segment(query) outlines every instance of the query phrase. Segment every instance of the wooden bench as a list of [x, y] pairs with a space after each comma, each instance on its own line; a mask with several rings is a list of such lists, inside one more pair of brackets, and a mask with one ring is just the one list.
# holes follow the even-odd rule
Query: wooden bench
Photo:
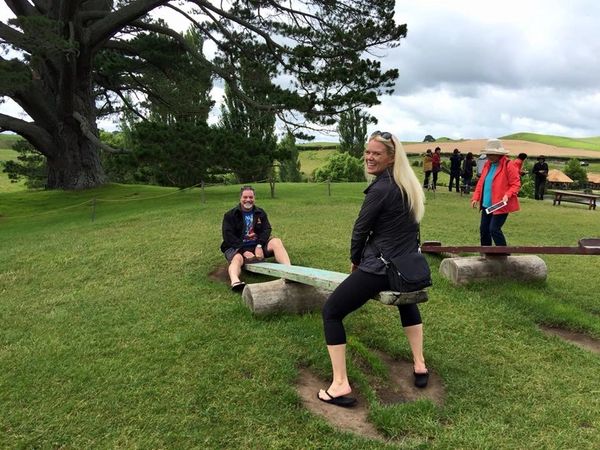
[[[249, 272], [272, 276], [284, 279], [271, 282], [247, 284], [244, 289], [242, 296], [249, 308], [256, 314], [262, 315], [277, 312], [301, 313], [320, 309], [328, 296], [349, 274], [307, 267], [264, 262], [245, 264], [244, 269]], [[391, 291], [382, 292], [373, 299], [390, 306], [426, 302], [429, 298], [426, 290], [408, 293], [402, 293]]]
[[587, 204], [589, 210], [596, 210], [596, 201], [600, 196], [600, 195], [581, 193], [583, 192], [557, 190], [554, 190], [554, 196], [553, 205], [560, 205], [562, 201], [583, 204]]

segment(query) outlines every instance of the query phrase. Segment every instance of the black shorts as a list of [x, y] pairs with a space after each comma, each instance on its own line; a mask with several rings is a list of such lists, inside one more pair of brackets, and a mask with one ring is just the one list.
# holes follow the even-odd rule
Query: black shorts
[[[239, 249], [233, 248], [229, 248], [225, 250], [224, 255], [229, 264], [232, 260], [237, 253], [242, 254], [246, 251], [250, 251], [253, 253], [255, 252], [256, 246], [250, 247], [244, 247]], [[267, 250], [266, 246], [262, 247], [265, 258], [269, 258], [274, 256], [273, 252]]]

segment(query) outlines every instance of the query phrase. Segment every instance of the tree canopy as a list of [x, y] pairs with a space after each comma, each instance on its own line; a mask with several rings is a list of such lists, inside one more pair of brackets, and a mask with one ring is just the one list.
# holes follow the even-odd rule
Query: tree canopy
[[[99, 151], [115, 151], [98, 139], [97, 118], [104, 114], [113, 114], [124, 108], [135, 110], [141, 118], [150, 113], [142, 107], [146, 99], [162, 95], [165, 91], [145, 84], [142, 73], [176, 80], [178, 71], [169, 69], [169, 53], [182, 52], [214, 79], [226, 82], [234, 96], [256, 109], [271, 112], [288, 125], [308, 128], [333, 124], [341, 112], [378, 103], [378, 95], [392, 92], [398, 73], [396, 69], [384, 70], [379, 60], [371, 56], [374, 51], [397, 46], [406, 33], [406, 26], [396, 24], [393, 18], [395, 0], [313, 0], [297, 1], [254, 0], [222, 2], [198, 0], [4, 0], [16, 17], [0, 24], [0, 39], [5, 50], [0, 59], [0, 96], [13, 98], [32, 120], [0, 114], [0, 131], [13, 131], [27, 139], [48, 160], [48, 187], [72, 189], [94, 187], [105, 182]], [[268, 97], [258, 99], [247, 93], [241, 80], [240, 62], [242, 58], [263, 63], [278, 79]], [[205, 51], [166, 23], [152, 18], [149, 13], [159, 8], [170, 8], [193, 25], [196, 39], [212, 46], [214, 52]]]

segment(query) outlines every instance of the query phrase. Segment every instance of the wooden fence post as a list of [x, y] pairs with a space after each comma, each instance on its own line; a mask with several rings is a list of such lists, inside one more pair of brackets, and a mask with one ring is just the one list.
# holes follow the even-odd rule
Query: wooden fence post
[[93, 222], [95, 221], [96, 209], [96, 198], [93, 198], [92, 203], [92, 214], [91, 221]]

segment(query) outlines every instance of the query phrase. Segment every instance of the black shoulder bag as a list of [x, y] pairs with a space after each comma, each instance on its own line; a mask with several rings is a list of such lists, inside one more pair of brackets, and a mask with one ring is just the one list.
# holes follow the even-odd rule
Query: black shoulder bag
[[399, 292], [413, 292], [422, 290], [433, 285], [432, 284], [430, 268], [425, 257], [420, 250], [420, 229], [417, 233], [418, 252], [416, 252], [397, 256], [393, 258], [386, 259], [382, 251], [376, 246], [380, 254], [379, 258], [385, 265], [388, 278], [391, 290]]

